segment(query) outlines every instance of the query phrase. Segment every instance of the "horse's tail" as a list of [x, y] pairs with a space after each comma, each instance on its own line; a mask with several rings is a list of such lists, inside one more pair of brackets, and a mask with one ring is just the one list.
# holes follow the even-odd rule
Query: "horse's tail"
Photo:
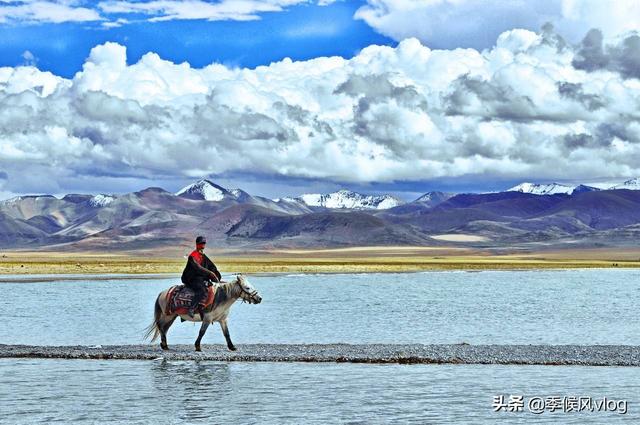
[[162, 312], [159, 301], [160, 295], [156, 299], [154, 310], [154, 317], [153, 322], [144, 330], [146, 331], [144, 337], [145, 340], [151, 338], [151, 342], [154, 342], [160, 334], [159, 327], [159, 320]]

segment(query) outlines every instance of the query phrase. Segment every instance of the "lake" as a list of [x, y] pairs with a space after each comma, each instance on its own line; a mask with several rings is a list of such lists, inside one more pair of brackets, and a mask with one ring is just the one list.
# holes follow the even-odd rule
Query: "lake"
[[[619, 344], [640, 345], [640, 270], [590, 269], [586, 270], [537, 271], [429, 272], [421, 273], [251, 276], [250, 280], [264, 298], [261, 305], [236, 304], [232, 309], [229, 325], [234, 343], [426, 343], [515, 344]], [[142, 342], [143, 329], [151, 322], [155, 298], [160, 291], [178, 282], [179, 278], [162, 278], [150, 280], [92, 280], [88, 275], [86, 281], [24, 282], [0, 283], [6, 296], [0, 298], [0, 343], [13, 344], [54, 345], [137, 344]], [[169, 331], [169, 343], [192, 343], [197, 335], [198, 325], [177, 322]], [[205, 337], [203, 343], [224, 343], [219, 327], [215, 325]]]
[[[444, 424], [459, 423], [487, 424], [504, 423], [557, 423], [570, 424], [635, 423], [639, 421], [640, 368], [467, 365], [391, 365], [276, 363], [240, 363], [107, 360], [0, 359], [0, 421], [12, 424], [57, 423], [75, 423], [100, 424], [121, 422], [131, 424], [218, 423], [271, 423], [276, 424], [331, 423], [374, 424], [389, 423]], [[493, 412], [493, 397], [497, 395], [522, 395], [526, 398], [564, 396], [622, 399], [629, 401], [627, 413], [607, 412], [547, 412], [537, 415], [525, 409], [521, 412]]]
[[[274, 363], [231, 363], [196, 361], [169, 361], [21, 359], [0, 359], [0, 423], [101, 423], [120, 422], [146, 424], [198, 423], [469, 423], [635, 423], [639, 421], [640, 368], [600, 367], [469, 365], [393, 365]], [[534, 271], [436, 272], [388, 274], [252, 276], [248, 277], [264, 298], [261, 305], [236, 304], [229, 323], [232, 337], [241, 350], [242, 343], [419, 343], [522, 344], [640, 344], [638, 305], [640, 298], [640, 270], [592, 270]], [[66, 345], [141, 344], [142, 330], [150, 323], [156, 294], [179, 280], [175, 278], [93, 280], [89, 276], [84, 280], [1, 283], [5, 296], [0, 299], [0, 344]], [[492, 400], [496, 395], [522, 395], [526, 397], [589, 397], [628, 401], [627, 414], [614, 411], [591, 413], [544, 413], [492, 411]], [[199, 328], [189, 323], [176, 323], [169, 332], [169, 343], [193, 343]], [[216, 325], [204, 338], [204, 343], [222, 343], [224, 339]]]

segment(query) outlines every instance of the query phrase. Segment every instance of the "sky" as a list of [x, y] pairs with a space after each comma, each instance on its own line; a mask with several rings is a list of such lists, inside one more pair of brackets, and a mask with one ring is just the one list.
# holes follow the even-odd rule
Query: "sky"
[[640, 4], [635, 0], [543, 0], [539, 1], [421, 0], [192, 0], [84, 1], [0, 0], [0, 199], [22, 194], [125, 193], [156, 185], [172, 191], [204, 176], [228, 188], [239, 187], [255, 195], [278, 197], [346, 188], [366, 193], [391, 193], [409, 200], [429, 191], [489, 191], [505, 189], [523, 181], [575, 183], [619, 182], [640, 175]]

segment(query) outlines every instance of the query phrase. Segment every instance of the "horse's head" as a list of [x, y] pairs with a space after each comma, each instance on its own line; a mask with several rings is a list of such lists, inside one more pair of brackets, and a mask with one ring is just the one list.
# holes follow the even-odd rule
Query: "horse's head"
[[258, 304], [262, 301], [262, 297], [259, 295], [257, 290], [251, 285], [246, 277], [238, 273], [235, 284], [239, 286], [240, 290], [240, 298], [245, 301], [251, 304]]

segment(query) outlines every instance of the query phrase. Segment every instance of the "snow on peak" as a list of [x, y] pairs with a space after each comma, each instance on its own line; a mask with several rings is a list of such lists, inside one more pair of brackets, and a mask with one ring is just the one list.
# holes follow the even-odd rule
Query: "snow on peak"
[[430, 203], [437, 202], [437, 203], [442, 202], [454, 196], [455, 193], [436, 191], [432, 191], [426, 193], [418, 198], [414, 202]]
[[239, 202], [250, 202], [252, 198], [252, 196], [248, 193], [241, 189], [235, 189], [229, 190], [230, 195], [234, 198]]
[[99, 194], [94, 196], [89, 200], [89, 204], [94, 207], [103, 207], [110, 204], [111, 203], [115, 200], [115, 197], [109, 195]]
[[543, 184], [525, 182], [506, 190], [509, 191], [513, 191], [532, 194], [541, 195], [564, 194], [571, 194], [575, 187], [573, 186], [569, 186], [557, 183]]
[[7, 205], [15, 204], [16, 203], [22, 200], [24, 198], [21, 196], [17, 196], [10, 198], [0, 201], [0, 204]]
[[429, 192], [425, 194], [416, 199], [415, 202], [425, 202], [433, 200], [433, 192]]
[[25, 195], [23, 196], [16, 196], [4, 200], [0, 200], [0, 205], [11, 205], [19, 203], [26, 200], [32, 200], [36, 201], [43, 200], [58, 199], [52, 195]]
[[393, 197], [389, 195], [385, 196], [381, 196], [382, 200], [377, 204], [375, 208], [380, 210], [383, 209], [389, 209], [397, 206], [403, 203], [398, 200], [398, 199]]
[[[391, 195], [382, 195], [378, 196], [372, 195], [365, 195], [347, 190], [343, 189], [329, 194], [303, 194], [297, 199], [308, 206], [317, 207], [323, 207], [333, 209], [388, 209], [404, 203]], [[290, 198], [283, 198], [289, 202]]]
[[175, 195], [191, 198], [200, 199], [208, 201], [220, 201], [224, 199], [225, 195], [229, 193], [227, 190], [217, 185], [206, 179], [202, 179], [179, 190]]
[[511, 188], [507, 190], [542, 195], [546, 195], [562, 193], [573, 194], [589, 191], [598, 190], [613, 190], [617, 189], [640, 190], [640, 178], [632, 178], [622, 183], [614, 185], [601, 184], [597, 184], [570, 186], [557, 183], [541, 184], [525, 182]]
[[302, 202], [302, 199], [300, 198], [287, 197], [284, 197], [280, 198], [275, 198], [271, 200], [277, 203], [283, 202], [290, 203], [295, 203]]
[[634, 178], [617, 185], [611, 186], [610, 189], [621, 189], [636, 190], [640, 190], [640, 178]]

